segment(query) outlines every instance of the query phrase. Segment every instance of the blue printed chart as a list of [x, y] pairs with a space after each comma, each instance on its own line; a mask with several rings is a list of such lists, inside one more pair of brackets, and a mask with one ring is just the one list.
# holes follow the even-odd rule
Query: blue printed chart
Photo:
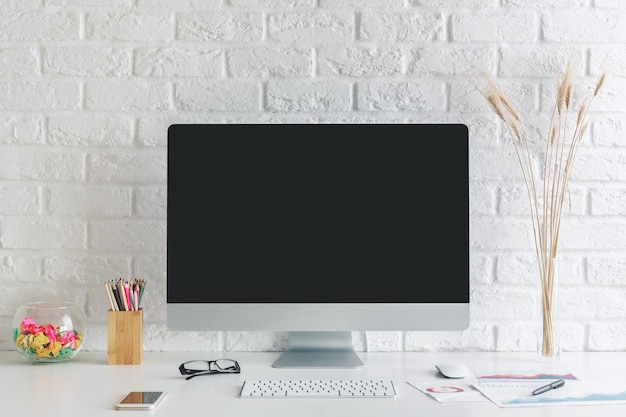
[[[571, 374], [557, 374], [551, 375], [543, 374], [535, 379], [530, 374], [520, 377], [520, 373], [509, 373], [490, 376], [484, 374], [479, 376], [478, 380], [471, 385], [499, 407], [583, 405], [614, 404], [621, 404], [626, 403], [626, 383], [619, 381], [590, 382], [582, 381]], [[561, 388], [553, 389], [538, 395], [531, 394], [534, 390], [558, 379], [562, 379], [566, 382]]]

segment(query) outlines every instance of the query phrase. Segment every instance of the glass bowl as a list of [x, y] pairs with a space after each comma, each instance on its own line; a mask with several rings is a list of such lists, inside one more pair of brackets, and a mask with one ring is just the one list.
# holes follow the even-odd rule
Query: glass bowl
[[82, 347], [85, 337], [84, 316], [82, 312], [73, 302], [35, 302], [21, 305], [15, 314], [13, 322], [13, 339], [19, 353], [25, 358], [33, 362], [60, 362], [72, 359]]

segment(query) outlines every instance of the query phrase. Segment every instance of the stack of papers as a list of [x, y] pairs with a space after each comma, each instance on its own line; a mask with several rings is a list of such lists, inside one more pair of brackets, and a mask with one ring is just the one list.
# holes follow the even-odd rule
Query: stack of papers
[[[486, 401], [490, 401], [501, 407], [573, 405], [621, 404], [626, 403], [626, 383], [615, 381], [610, 381], [599, 383], [590, 383], [582, 381], [572, 373], [543, 373], [531, 371], [516, 371], [501, 373], [482, 372], [466, 378], [446, 380], [439, 378], [435, 380], [419, 382], [407, 382], [412, 386], [441, 402]], [[538, 395], [531, 394], [534, 390], [557, 380], [564, 380], [565, 384], [560, 388], [547, 391]]]

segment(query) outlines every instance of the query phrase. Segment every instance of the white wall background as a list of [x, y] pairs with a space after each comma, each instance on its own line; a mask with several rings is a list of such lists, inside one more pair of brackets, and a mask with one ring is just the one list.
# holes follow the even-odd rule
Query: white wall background
[[[571, 54], [578, 58], [577, 85], [589, 89], [605, 71], [608, 82], [594, 104], [591, 127], [580, 148], [571, 186], [573, 206], [562, 227], [560, 296], [563, 303], [564, 351], [626, 350], [626, 99], [626, 2], [618, 0], [0, 0], [0, 214], [0, 349], [12, 349], [12, 318], [20, 303], [38, 300], [74, 300], [83, 308], [89, 322], [85, 350], [106, 350], [106, 298], [102, 282], [120, 277], [146, 278], [144, 349], [149, 350], [283, 350], [284, 333], [175, 333], [167, 330], [165, 315], [166, 175], [166, 131], [168, 124], [185, 122], [248, 123], [396, 123], [451, 122], [468, 124], [471, 137], [471, 282], [472, 320], [467, 332], [356, 333], [356, 349], [377, 351], [427, 350], [531, 351], [535, 349], [534, 297], [538, 278], [532, 267], [533, 251], [527, 202], [513, 148], [504, 129], [471, 83], [480, 68], [494, 75], [527, 121], [542, 135], [553, 102], [556, 82]], [[424, 265], [429, 271], [442, 265]]]

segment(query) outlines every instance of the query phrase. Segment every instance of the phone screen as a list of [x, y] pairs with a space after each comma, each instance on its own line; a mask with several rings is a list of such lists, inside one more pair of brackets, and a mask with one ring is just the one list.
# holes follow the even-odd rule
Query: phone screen
[[162, 399], [165, 394], [165, 391], [134, 391], [127, 394], [116, 406], [118, 408], [130, 408], [147, 409], [154, 408], [158, 402]]

